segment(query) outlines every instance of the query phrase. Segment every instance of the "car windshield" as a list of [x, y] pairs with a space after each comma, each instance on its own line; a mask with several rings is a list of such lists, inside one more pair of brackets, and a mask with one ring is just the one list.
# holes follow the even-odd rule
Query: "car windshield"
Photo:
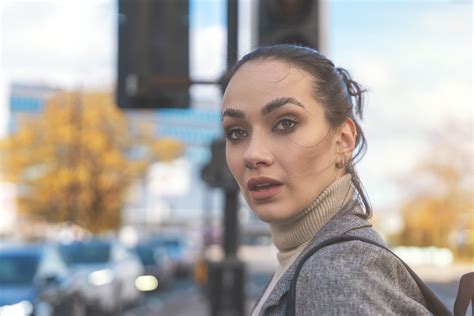
[[32, 283], [38, 267], [39, 259], [37, 255], [31, 254], [10, 254], [6, 255], [0, 255], [0, 286], [13, 285], [27, 285]]
[[241, 238], [241, 243], [242, 245], [255, 246], [267, 246], [272, 244], [272, 240], [270, 235], [268, 234], [249, 234], [245, 235], [245, 233]]
[[137, 246], [135, 250], [141, 262], [145, 265], [151, 265], [156, 264], [155, 253], [154, 249], [152, 247], [148, 246]]
[[111, 249], [110, 245], [104, 243], [96, 244], [90, 243], [92, 244], [78, 244], [64, 245], [60, 247], [60, 251], [61, 255], [65, 261], [68, 265], [79, 264], [86, 264], [105, 263], [110, 260], [110, 255]]
[[178, 240], [169, 239], [164, 241], [164, 245], [169, 248], [180, 248], [182, 247], [182, 243]]

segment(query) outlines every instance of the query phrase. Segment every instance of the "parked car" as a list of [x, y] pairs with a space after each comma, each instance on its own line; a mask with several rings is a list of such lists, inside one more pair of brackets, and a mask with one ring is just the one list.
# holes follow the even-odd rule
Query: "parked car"
[[68, 274], [66, 265], [55, 247], [50, 245], [19, 245], [0, 248], [0, 315], [5, 316], [10, 315], [19, 316], [34, 315], [38, 316], [49, 315], [84, 315], [83, 306], [73, 298], [72, 281]]
[[138, 280], [140, 280], [137, 284], [138, 289], [145, 292], [149, 292], [169, 286], [173, 282], [175, 271], [175, 265], [164, 248], [158, 247], [146, 242], [139, 242], [133, 249], [139, 258], [144, 267], [143, 276]]
[[[246, 263], [247, 268], [250, 273], [257, 273], [273, 271], [278, 267], [277, 255], [278, 251], [272, 241], [271, 234], [268, 227], [259, 223], [257, 224], [247, 224], [241, 228], [240, 244], [237, 251], [237, 256]], [[215, 244], [207, 247], [204, 253], [205, 260], [218, 261], [224, 259], [224, 251], [221, 244]]]
[[90, 308], [98, 309], [99, 311], [109, 313], [119, 313], [123, 307], [137, 302], [140, 297], [140, 293], [135, 285], [137, 278], [143, 274], [143, 267], [136, 255], [117, 242], [110, 240], [101, 240], [95, 239], [92, 240], [60, 245], [59, 250], [66, 263], [72, 272], [80, 281], [76, 284], [77, 294], [86, 305]]
[[238, 251], [238, 256], [247, 264], [248, 271], [253, 272], [259, 272], [272, 271], [276, 269], [278, 265], [277, 254], [278, 251], [273, 242], [271, 236], [268, 226], [259, 224], [251, 225], [242, 226], [242, 230], [240, 244]]
[[195, 262], [197, 258], [197, 254], [189, 245], [187, 240], [183, 235], [173, 234], [160, 234], [156, 235], [149, 239], [149, 243], [157, 247], [165, 249], [169, 257], [176, 267], [176, 275], [181, 276], [188, 276], [191, 272], [193, 268]]

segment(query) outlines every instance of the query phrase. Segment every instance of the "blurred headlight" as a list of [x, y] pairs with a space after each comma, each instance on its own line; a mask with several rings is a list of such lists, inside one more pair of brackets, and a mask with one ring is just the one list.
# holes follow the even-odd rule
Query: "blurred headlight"
[[112, 270], [108, 269], [105, 269], [96, 271], [90, 273], [88, 277], [88, 282], [93, 285], [98, 286], [105, 285], [110, 283], [113, 281], [114, 277]]
[[28, 316], [32, 314], [33, 310], [33, 305], [28, 301], [25, 300], [13, 305], [8, 305], [1, 307], [0, 308], [0, 316]]
[[135, 285], [138, 290], [143, 292], [148, 291], [152, 291], [158, 288], [158, 282], [157, 278], [151, 275], [145, 275], [143, 276], [139, 276], [135, 281]]

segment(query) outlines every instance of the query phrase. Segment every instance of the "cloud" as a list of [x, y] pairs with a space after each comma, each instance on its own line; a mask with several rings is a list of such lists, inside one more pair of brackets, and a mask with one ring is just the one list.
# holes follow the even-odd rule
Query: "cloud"
[[[467, 20], [472, 22], [472, 3], [467, 2], [463, 3], [448, 3], [449, 10], [429, 9], [425, 11], [418, 22], [419, 26], [431, 33], [439, 36], [450, 37], [459, 35], [467, 32], [472, 34], [472, 28], [466, 24]], [[453, 9], [457, 4], [459, 6]]]
[[351, 60], [349, 65], [354, 65], [350, 70], [357, 74], [357, 80], [363, 83], [369, 84], [368, 88], [372, 91], [376, 91], [380, 89], [388, 89], [393, 82], [393, 77], [390, 73], [389, 65], [383, 60], [381, 56], [373, 55], [368, 56], [360, 57], [362, 55], [357, 55]]
[[[341, 5], [336, 7], [347, 15], [338, 21], [345, 23], [346, 29], [339, 28], [335, 23], [330, 25], [333, 45], [333, 56], [338, 65], [348, 66], [355, 78], [369, 88], [370, 92], [364, 125], [369, 144], [369, 151], [366, 158], [361, 162], [361, 174], [368, 179], [367, 186], [369, 192], [380, 193], [383, 198], [376, 198], [378, 204], [396, 199], [396, 193], [390, 177], [409, 171], [426, 150], [426, 135], [449, 117], [460, 118], [472, 114], [472, 3], [453, 4], [451, 0], [433, 3], [426, 0], [421, 10], [414, 11], [408, 2], [399, 4], [391, 2], [383, 12], [384, 5], [374, 5], [375, 12], [364, 11], [355, 18], [352, 11]], [[7, 73], [10, 79], [33, 80], [71, 85], [83, 84], [88, 85], [113, 84], [115, 77], [116, 40], [115, 35], [115, 11], [111, 0], [91, 1], [69, 0], [66, 5], [63, 0], [34, 2], [11, 1], [2, 7], [1, 14], [2, 75]], [[216, 24], [206, 25], [191, 32], [191, 74], [194, 78], [213, 80], [220, 76], [226, 65], [226, 31], [223, 25]], [[242, 43], [240, 53], [250, 48], [250, 13], [241, 19], [245, 31], [241, 33]], [[219, 94], [216, 88], [208, 87], [194, 93], [210, 104], [218, 100]], [[393, 18], [393, 13], [388, 8], [398, 7], [397, 14], [406, 9], [411, 11], [409, 24]], [[392, 13], [392, 19], [386, 21], [380, 16], [376, 20], [384, 24], [368, 25], [363, 14], [375, 16]], [[251, 0], [243, 1], [242, 11], [249, 13]]]
[[[190, 72], [191, 78], [201, 80], [216, 80], [222, 75], [226, 68], [226, 29], [221, 25], [215, 25], [192, 29], [190, 36]], [[190, 92], [193, 99], [193, 107], [215, 110], [220, 101], [221, 93], [219, 86], [200, 85], [196, 85], [191, 88]]]
[[192, 30], [190, 38], [190, 62], [192, 66], [191, 71], [191, 75], [193, 78], [206, 79], [215, 79], [219, 77], [225, 69], [226, 65], [226, 47], [227, 43], [226, 34], [226, 29], [221, 24], [213, 26]]
[[2, 57], [2, 66], [12, 79], [24, 80], [28, 77], [34, 80], [39, 79], [80, 84], [86, 85], [103, 82], [110, 83], [114, 75], [115, 55], [115, 15], [110, 3], [99, 2], [87, 3], [72, 1], [65, 5], [52, 1], [47, 2], [12, 2], [2, 10], [2, 46], [6, 48]]
[[[401, 24], [372, 25], [373, 32], [368, 42], [353, 42], [334, 51], [337, 62], [350, 67], [355, 79], [366, 85], [370, 90], [364, 125], [369, 147], [367, 155], [361, 163], [360, 168], [369, 193], [373, 192], [375, 208], [395, 202], [400, 198], [400, 188], [396, 188], [396, 178], [404, 174], [409, 174], [419, 160], [427, 155], [429, 134], [450, 120], [461, 120], [467, 116], [472, 116], [472, 27], [471, 4], [438, 3], [423, 6], [422, 10], [407, 6], [403, 8], [415, 15], [409, 26]], [[333, 36], [343, 37], [347, 35], [343, 29], [338, 31]], [[382, 10], [371, 14], [388, 14]], [[397, 29], [398, 33], [393, 33], [393, 29]]]
[[[3, 51], [2, 62], [3, 68], [12, 80], [31, 80], [70, 85], [112, 85], [115, 79], [116, 51], [116, 12], [111, 1], [88, 2], [72, 1], [65, 4], [58, 1], [34, 2], [19, 2], [13, 1], [2, 9], [2, 46], [8, 48]], [[220, 76], [225, 67], [226, 31], [223, 25], [210, 25], [192, 30], [190, 41], [191, 53], [190, 57], [192, 65], [191, 72], [193, 77], [201, 79], [214, 79]]]

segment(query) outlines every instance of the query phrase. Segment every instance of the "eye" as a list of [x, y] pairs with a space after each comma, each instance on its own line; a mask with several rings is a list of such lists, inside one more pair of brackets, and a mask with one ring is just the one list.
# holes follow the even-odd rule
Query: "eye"
[[292, 131], [298, 123], [295, 119], [289, 118], [286, 118], [282, 119], [274, 126], [273, 131], [279, 133], [286, 133]]
[[248, 134], [245, 130], [238, 128], [234, 128], [227, 131], [225, 132], [224, 136], [227, 140], [234, 141], [242, 139], [248, 136]]

